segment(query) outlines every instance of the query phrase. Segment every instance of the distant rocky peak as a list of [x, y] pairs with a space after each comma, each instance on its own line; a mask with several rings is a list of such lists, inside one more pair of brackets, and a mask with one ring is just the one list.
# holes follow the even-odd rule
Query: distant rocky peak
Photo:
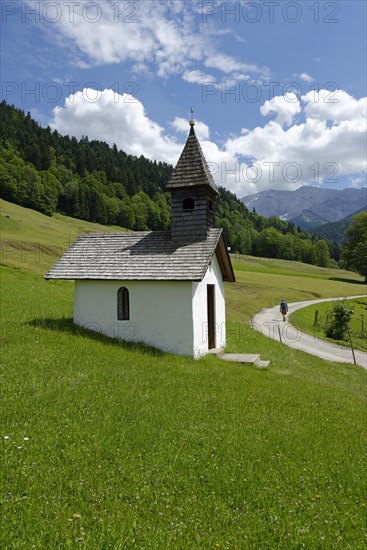
[[246, 196], [240, 199], [251, 212], [254, 207], [258, 214], [266, 217], [277, 216], [286, 221], [291, 221], [306, 230], [326, 223], [338, 221], [358, 211], [367, 206], [367, 188], [348, 188], [340, 190], [308, 186], [303, 186], [294, 191], [278, 190], [273, 189]]

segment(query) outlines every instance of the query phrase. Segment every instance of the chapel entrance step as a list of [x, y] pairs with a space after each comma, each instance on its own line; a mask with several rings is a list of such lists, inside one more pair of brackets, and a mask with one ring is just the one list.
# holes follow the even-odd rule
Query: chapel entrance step
[[264, 369], [268, 367], [271, 361], [265, 361], [261, 360], [259, 354], [245, 354], [225, 353], [224, 348], [214, 348], [209, 350], [209, 354], [214, 355], [223, 360], [231, 362], [235, 362], [243, 364], [252, 364], [258, 367]]
[[258, 369], [259, 368], [260, 368], [264, 369], [269, 367], [270, 363], [270, 361], [262, 360], [257, 364]]
[[221, 355], [221, 359], [228, 361], [242, 363], [254, 364], [258, 364], [260, 360], [260, 355], [258, 354], [241, 354], [223, 353], [225, 354]]
[[220, 358], [227, 361], [240, 363], [243, 364], [252, 364], [258, 367], [264, 369], [269, 367], [270, 361], [262, 361], [259, 354], [237, 354], [223, 353]]

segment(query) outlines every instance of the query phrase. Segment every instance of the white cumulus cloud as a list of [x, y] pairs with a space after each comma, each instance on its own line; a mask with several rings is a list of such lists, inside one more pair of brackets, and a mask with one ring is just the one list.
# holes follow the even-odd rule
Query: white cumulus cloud
[[[328, 187], [337, 182], [341, 175], [349, 175], [366, 172], [366, 119], [362, 114], [366, 99], [356, 100], [344, 91], [340, 95], [340, 101], [336, 103], [325, 103], [321, 100], [331, 93], [323, 89], [315, 98], [313, 92], [308, 93], [298, 104], [297, 112], [305, 118], [304, 122], [294, 123], [286, 129], [279, 122], [279, 116], [283, 117], [282, 122], [289, 122], [291, 114], [282, 111], [284, 104], [280, 98], [274, 98], [276, 107], [272, 109], [266, 102], [261, 109], [263, 115], [273, 112], [277, 115], [276, 120], [251, 130], [244, 130], [240, 136], [229, 139], [224, 147], [238, 158], [242, 156], [252, 158], [256, 164], [257, 174], [254, 182], [257, 191], [272, 188], [296, 188], [303, 184], [318, 184]], [[237, 186], [237, 194], [249, 187], [248, 182], [242, 180]]]
[[298, 99], [296, 95], [292, 92], [288, 92], [283, 96], [276, 96], [271, 99], [266, 101], [261, 107], [260, 110], [261, 114], [265, 116], [271, 114], [275, 113], [276, 117], [275, 121], [282, 126], [291, 124], [295, 116], [301, 111], [301, 107]]
[[66, 98], [64, 107], [56, 107], [53, 111], [53, 119], [49, 126], [64, 135], [68, 134], [80, 138], [84, 135], [91, 139], [105, 141], [110, 145], [116, 144], [118, 148], [129, 154], [138, 156], [143, 155], [150, 159], [155, 159], [175, 164], [183, 147], [163, 134], [163, 128], [149, 118], [145, 112], [143, 104], [131, 95], [125, 94], [121, 95], [109, 89], [101, 91], [86, 88]]
[[319, 92], [313, 91], [308, 92], [302, 99], [305, 104], [305, 112], [306, 116], [311, 118], [325, 121], [329, 120], [339, 122], [344, 120], [361, 119], [365, 119], [367, 112], [367, 98], [362, 98], [357, 100], [346, 92], [342, 90], [329, 90], [321, 89]]
[[[362, 116], [365, 100], [357, 100], [345, 92], [341, 94], [339, 103], [323, 103], [318, 99], [328, 97], [320, 90], [320, 96], [313, 97], [314, 92], [292, 102], [281, 96], [275, 97], [273, 102], [265, 102], [260, 109], [263, 115], [274, 114], [275, 119], [253, 129], [243, 128], [238, 134], [227, 139], [220, 148], [211, 138], [208, 126], [203, 121], [196, 121], [195, 130], [217, 184], [228, 188], [239, 197], [270, 188], [294, 189], [305, 184], [318, 184], [328, 187], [342, 175], [347, 175], [352, 185], [359, 185], [366, 170], [366, 119]], [[142, 103], [133, 97], [126, 94], [120, 95], [111, 90], [100, 92], [89, 88], [68, 96], [63, 107], [55, 107], [50, 126], [63, 134], [73, 135], [80, 139], [85, 134], [91, 139], [103, 140], [110, 144], [114, 144], [128, 153], [170, 163], [175, 166], [185, 142], [178, 140], [148, 116]], [[180, 134], [189, 132], [188, 121], [177, 116], [169, 125]], [[299, 118], [294, 122], [295, 114]]]

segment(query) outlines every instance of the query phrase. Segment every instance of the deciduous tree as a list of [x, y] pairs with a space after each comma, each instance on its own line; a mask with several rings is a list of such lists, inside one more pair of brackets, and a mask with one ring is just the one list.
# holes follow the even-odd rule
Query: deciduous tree
[[353, 216], [351, 224], [346, 233], [349, 240], [345, 245], [343, 251], [343, 259], [347, 267], [355, 271], [364, 277], [367, 284], [367, 211], [364, 211], [354, 216]]

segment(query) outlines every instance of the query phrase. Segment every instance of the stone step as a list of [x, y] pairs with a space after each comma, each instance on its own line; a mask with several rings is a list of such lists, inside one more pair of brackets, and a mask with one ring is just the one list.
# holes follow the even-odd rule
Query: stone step
[[224, 353], [219, 357], [222, 359], [228, 361], [241, 363], [248, 364], [253, 364], [258, 365], [260, 361], [260, 355], [258, 354], [236, 354]]
[[270, 361], [264, 361], [260, 360], [260, 354], [237, 354], [225, 353], [224, 348], [214, 348], [209, 350], [209, 354], [215, 355], [219, 358], [227, 361], [240, 363], [245, 364], [253, 364], [262, 369], [268, 368]]
[[260, 361], [255, 365], [259, 368], [265, 369], [269, 367], [270, 363], [270, 361], [262, 360]]

